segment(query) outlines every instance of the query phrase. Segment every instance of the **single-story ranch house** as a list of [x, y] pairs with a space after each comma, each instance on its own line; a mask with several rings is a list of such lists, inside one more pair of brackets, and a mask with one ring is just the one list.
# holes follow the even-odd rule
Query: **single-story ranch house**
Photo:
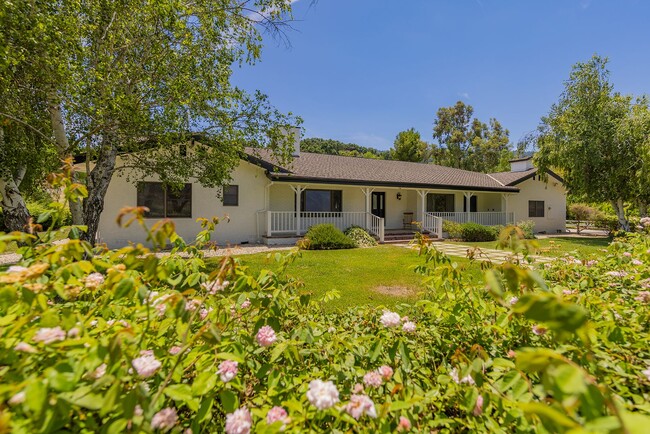
[[128, 174], [121, 172], [113, 177], [107, 193], [99, 228], [98, 241], [115, 248], [133, 242], [145, 242], [145, 234], [137, 227], [119, 228], [114, 220], [123, 206], [147, 206], [150, 210], [148, 217], [153, 221], [168, 217], [175, 221], [177, 231], [185, 240], [192, 240], [201, 228], [196, 218], [228, 215], [218, 226], [213, 239], [223, 245], [253, 243], [281, 244], [293, 242], [313, 225], [319, 223], [332, 223], [343, 230], [352, 225], [362, 226], [382, 242], [393, 232], [420, 227], [435, 237], [442, 237], [442, 221], [474, 222], [486, 225], [504, 225], [524, 220], [534, 220], [536, 232], [565, 232], [566, 192], [560, 177], [550, 172], [546, 183], [542, 180], [530, 158], [512, 160], [510, 172], [486, 174], [429, 164], [338, 156], [300, 152], [298, 141], [291, 164], [279, 166], [268, 150], [247, 148], [232, 175], [231, 184], [222, 191], [204, 187], [197, 183], [188, 183], [179, 193], [166, 192], [154, 176], [136, 184], [127, 181]]

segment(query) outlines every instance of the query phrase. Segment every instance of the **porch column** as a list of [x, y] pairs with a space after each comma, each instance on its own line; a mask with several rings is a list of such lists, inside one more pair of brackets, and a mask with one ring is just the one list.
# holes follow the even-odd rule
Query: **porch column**
[[515, 222], [509, 222], [508, 215], [509, 214], [508, 209], [508, 200], [511, 195], [512, 194], [506, 193], [502, 193], [502, 197], [504, 205], [505, 219], [505, 225], [507, 225]]
[[295, 209], [296, 215], [296, 235], [300, 235], [301, 223], [301, 194], [305, 189], [305, 187], [300, 185], [295, 186], [290, 184], [291, 189], [295, 192], [296, 196], [296, 202], [295, 200], [296, 205]]
[[466, 209], [465, 207], [466, 215], [466, 222], [470, 222], [471, 201], [471, 197], [475, 194], [474, 193], [470, 191], [468, 192], [464, 192], [465, 202]]
[[365, 219], [366, 223], [366, 230], [370, 229], [371, 225], [371, 195], [375, 188], [363, 187], [361, 189], [365, 197], [365, 211], [366, 215]]
[[426, 206], [426, 199], [427, 195], [429, 192], [429, 190], [417, 190], [417, 192], [420, 198], [420, 219], [421, 225], [424, 225], [425, 220]]

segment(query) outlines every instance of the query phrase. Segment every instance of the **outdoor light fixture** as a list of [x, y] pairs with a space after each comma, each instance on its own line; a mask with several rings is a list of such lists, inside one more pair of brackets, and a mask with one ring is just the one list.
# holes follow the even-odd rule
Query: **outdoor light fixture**
[[397, 198], [397, 200], [401, 200], [402, 196], [401, 192], [398, 192], [396, 196]]

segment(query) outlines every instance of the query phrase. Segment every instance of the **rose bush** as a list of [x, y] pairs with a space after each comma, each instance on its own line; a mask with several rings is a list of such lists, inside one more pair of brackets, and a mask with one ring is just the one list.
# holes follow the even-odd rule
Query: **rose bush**
[[299, 282], [285, 277], [284, 267], [301, 256], [299, 251], [276, 255], [278, 270], [252, 273], [235, 259], [224, 258], [217, 269], [208, 269], [199, 247], [208, 240], [216, 222], [204, 220], [196, 245], [186, 245], [175, 233], [171, 220], [146, 228], [142, 209], [131, 209], [119, 218], [123, 224], [142, 224], [154, 246], [174, 245], [170, 255], [158, 256], [139, 244], [117, 250], [95, 249], [77, 239], [54, 245], [46, 238], [12, 234], [0, 236], [0, 245], [19, 239], [24, 242], [22, 262], [0, 273], [0, 403], [0, 430], [21, 433], [44, 432], [323, 432], [645, 432], [650, 423], [650, 356], [648, 342], [650, 274], [650, 244], [646, 235], [635, 235], [614, 244], [598, 258], [564, 257], [538, 272], [525, 263], [486, 264], [486, 286], [470, 286], [456, 264], [421, 237], [419, 246], [423, 260], [416, 270], [423, 274], [427, 288], [421, 301], [391, 311], [362, 307], [327, 313]]

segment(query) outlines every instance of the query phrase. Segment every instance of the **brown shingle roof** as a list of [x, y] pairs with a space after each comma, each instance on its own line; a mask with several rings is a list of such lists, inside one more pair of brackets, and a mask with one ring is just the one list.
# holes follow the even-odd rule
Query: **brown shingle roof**
[[[524, 171], [508, 172], [491, 173], [490, 176], [507, 186], [514, 186], [534, 176], [538, 172], [537, 168], [532, 168]], [[564, 183], [564, 181], [562, 177], [550, 170], [547, 170], [547, 174], [561, 182]]]
[[485, 191], [519, 191], [517, 187], [506, 186], [486, 174], [430, 164], [406, 162], [390, 160], [380, 160], [301, 152], [299, 157], [294, 158], [292, 162], [282, 167], [268, 150], [247, 148], [246, 153], [251, 161], [266, 168], [271, 178], [278, 181], [313, 182], [336, 184], [374, 185], [431, 188], [460, 189], [469, 189]]
[[532, 176], [537, 172], [537, 168], [533, 168], [523, 171], [511, 172], [507, 172], [491, 173], [490, 176], [494, 178], [498, 181], [505, 185], [510, 186], [515, 185], [524, 180]]

